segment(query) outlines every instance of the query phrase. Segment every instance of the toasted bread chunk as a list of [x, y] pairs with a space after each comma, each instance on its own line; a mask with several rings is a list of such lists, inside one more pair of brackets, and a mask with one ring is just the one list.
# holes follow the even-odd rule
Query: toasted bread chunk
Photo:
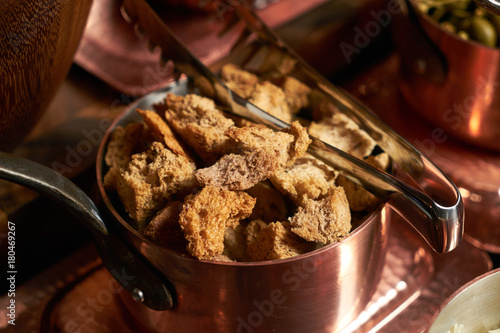
[[381, 170], [387, 170], [389, 167], [391, 162], [390, 157], [387, 153], [383, 152], [382, 153], [375, 155], [370, 155], [370, 156], [366, 158], [366, 162], [371, 165]]
[[137, 109], [136, 111], [140, 114], [144, 121], [148, 126], [149, 130], [150, 129], [155, 140], [161, 142], [166, 145], [166, 147], [176, 154], [184, 156], [191, 159], [185, 148], [180, 143], [168, 125], [155, 111]]
[[135, 123], [125, 126], [127, 127], [117, 126], [111, 134], [110, 140], [107, 145], [107, 150], [105, 156], [105, 162], [109, 169], [104, 178], [104, 187], [108, 190], [115, 190], [116, 188], [117, 177], [127, 165], [130, 161], [132, 156], [136, 149], [141, 138], [144, 127], [144, 125], [140, 123]]
[[344, 188], [349, 205], [350, 209], [354, 212], [358, 212], [367, 211], [373, 209], [380, 201], [378, 198], [363, 188], [354, 183], [348, 179], [341, 175], [337, 178], [337, 185]]
[[246, 193], [230, 191], [211, 186], [206, 186], [201, 191], [196, 194], [190, 195], [185, 199], [179, 222], [189, 243], [187, 248], [190, 254], [199, 259], [212, 259], [215, 255], [223, 253], [224, 248], [224, 235], [227, 228], [235, 228], [241, 219], [245, 219], [250, 215], [256, 200]]
[[311, 111], [311, 115], [313, 120], [319, 122], [330, 118], [337, 113], [341, 113], [340, 109], [329, 100], [326, 97], [323, 93], [317, 90], [313, 90], [308, 94], [309, 100], [309, 108]]
[[[379, 204], [381, 200], [377, 197], [366, 190], [360, 186], [354, 183], [345, 177], [341, 175], [337, 178], [336, 184], [343, 187], [345, 191], [349, 204], [351, 210], [357, 212], [368, 211], [372, 210]], [[387, 153], [383, 153], [375, 156], [369, 156], [366, 160], [367, 163], [380, 169], [385, 170], [388, 166], [389, 161], [389, 157]]]
[[165, 101], [167, 108], [165, 115], [166, 119], [169, 124], [188, 146], [192, 147], [195, 151], [203, 160], [209, 164], [214, 162], [225, 153], [224, 146], [227, 139], [224, 133], [228, 128], [234, 125], [233, 121], [225, 117], [221, 111], [216, 109], [213, 101], [209, 99], [195, 95], [177, 96], [169, 93]]
[[312, 122], [309, 127], [309, 133], [313, 136], [358, 158], [364, 158], [369, 156], [372, 152], [376, 145], [375, 141], [365, 132], [360, 129], [358, 125], [344, 114], [339, 113], [334, 115], [329, 119], [320, 123]]
[[287, 206], [285, 199], [281, 194], [271, 183], [266, 181], [267, 182], [260, 182], [245, 191], [257, 200], [249, 220], [255, 220], [259, 219], [268, 223], [276, 221], [286, 221], [288, 213]]
[[319, 199], [326, 195], [331, 187], [335, 185], [335, 180], [337, 176], [337, 172], [323, 163], [311, 156], [307, 155], [297, 160], [290, 168], [274, 174], [269, 178], [275, 187], [284, 195], [289, 196], [296, 205], [301, 206], [304, 201]]
[[292, 114], [288, 105], [286, 101], [286, 97], [284, 92], [282, 89], [268, 81], [264, 81], [255, 85], [255, 88], [248, 99], [251, 103], [277, 118], [289, 124], [292, 120]]
[[273, 174], [282, 170], [297, 157], [300, 153], [306, 150], [310, 140], [304, 128], [295, 122], [292, 129], [287, 129], [291, 134], [276, 132], [263, 125], [255, 125], [242, 128], [231, 127], [225, 133], [235, 144], [228, 143], [228, 149], [241, 152], [241, 154], [229, 154], [224, 156], [212, 166], [195, 172], [199, 184], [216, 186], [232, 190], [247, 190], [259, 182], [265, 180]]
[[125, 126], [116, 126], [111, 135], [109, 143], [107, 145], [107, 149], [105, 157], [105, 161], [108, 166], [118, 166], [123, 167], [127, 165], [130, 160], [136, 146], [141, 137], [144, 126], [142, 123], [133, 123]]
[[228, 87], [243, 98], [248, 99], [251, 95], [256, 86], [260, 79], [255, 75], [251, 73], [240, 68], [233, 64], [227, 64], [222, 67], [221, 72], [221, 77]]
[[252, 221], [247, 228], [249, 231], [247, 250], [250, 261], [276, 260], [288, 258], [305, 253], [315, 248], [316, 244], [306, 242], [291, 231], [291, 227], [289, 222], [275, 222], [264, 225], [262, 221]]
[[293, 164], [295, 159], [303, 155], [306, 151], [311, 141], [306, 129], [298, 122], [293, 122], [290, 127], [279, 132], [277, 132], [263, 125], [253, 125], [241, 128], [231, 127], [225, 133], [231, 140], [228, 144], [231, 148], [234, 152], [242, 152], [262, 150], [273, 150], [281, 167], [285, 167]]
[[215, 254], [210, 260], [216, 261], [227, 262], [233, 262], [235, 261], [226, 255], [224, 254]]
[[281, 87], [285, 94], [285, 99], [289, 107], [291, 113], [294, 114], [298, 113], [301, 109], [307, 107], [309, 104], [309, 99], [308, 97], [311, 91], [310, 88], [300, 81], [290, 76], [286, 76], [283, 83]]
[[255, 219], [257, 220], [251, 220], [247, 225], [245, 229], [245, 233], [247, 246], [257, 240], [261, 231], [266, 228], [269, 223], [267, 223], [259, 219]]
[[271, 175], [281, 168], [280, 167], [273, 151], [265, 150], [257, 150], [259, 151], [249, 152], [243, 155], [231, 154], [225, 155], [210, 167], [202, 169], [198, 169], [195, 174], [196, 178], [201, 185], [206, 186], [208, 185], [220, 187], [229, 190], [246, 190], [252, 187], [259, 182], [265, 180]]
[[344, 190], [340, 187], [336, 187], [331, 189], [327, 197], [319, 201], [309, 200], [302, 206], [298, 208], [294, 216], [290, 218], [293, 232], [306, 240], [327, 244], [342, 240], [349, 234], [351, 227], [351, 217], [348, 202]]
[[275, 131], [264, 125], [256, 124], [249, 126], [240, 128], [234, 127], [228, 128], [225, 133], [230, 140], [228, 143], [228, 149], [230, 149], [235, 153], [242, 153], [266, 150], [275, 152], [275, 157], [281, 167], [285, 167], [289, 159], [289, 151], [294, 139], [292, 135], [282, 132]]
[[298, 121], [294, 121], [289, 128], [284, 129], [283, 132], [291, 134], [294, 138], [289, 150], [289, 156], [286, 165], [289, 166], [293, 165], [296, 159], [304, 155], [308, 148], [310, 143], [312, 142], [307, 131]]
[[245, 230], [247, 225], [246, 221], [242, 221], [234, 228], [226, 228], [224, 236], [224, 249], [222, 254], [231, 259], [239, 262], [243, 262], [248, 261]]
[[157, 243], [179, 252], [186, 253], [187, 243], [179, 223], [179, 215], [182, 210], [182, 202], [178, 201], [171, 201], [158, 212], [147, 226], [143, 232], [146, 237], [156, 242]]
[[180, 191], [188, 191], [196, 185], [196, 181], [194, 177], [195, 165], [185, 157], [174, 153], [159, 142], [153, 142], [149, 150], [142, 153], [133, 155], [131, 160], [124, 172], [118, 177], [117, 190], [125, 209], [130, 216], [139, 223], [139, 229], [142, 230], [141, 226], [159, 210], [176, 193]]

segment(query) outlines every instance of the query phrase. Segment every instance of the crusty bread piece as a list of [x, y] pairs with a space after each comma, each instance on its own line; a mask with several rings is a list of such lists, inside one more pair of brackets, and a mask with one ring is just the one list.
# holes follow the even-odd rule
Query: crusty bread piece
[[309, 104], [309, 96], [311, 89], [300, 81], [290, 76], [285, 76], [283, 84], [280, 86], [283, 90], [285, 94], [285, 99], [289, 107], [291, 114], [295, 114], [299, 112], [302, 108], [306, 108]]
[[308, 148], [310, 143], [312, 142], [306, 128], [303, 127], [298, 121], [294, 121], [289, 128], [284, 128], [282, 132], [290, 134], [295, 138], [290, 146], [288, 154], [288, 160], [285, 166], [289, 166], [293, 165], [296, 159], [299, 158], [305, 154]]
[[195, 167], [194, 163], [183, 156], [174, 153], [159, 142], [153, 142], [149, 150], [142, 153], [133, 155], [131, 160], [124, 172], [118, 177], [117, 188], [118, 193], [126, 211], [133, 219], [139, 223], [139, 228], [161, 208], [176, 192], [183, 191], [189, 192], [196, 184], [194, 176]]
[[317, 90], [313, 89], [308, 95], [309, 99], [309, 107], [307, 108], [311, 110], [311, 115], [313, 120], [318, 122], [330, 118], [337, 113], [341, 113], [340, 109], [329, 100], [326, 97], [323, 93]]
[[144, 230], [143, 234], [148, 238], [156, 242], [157, 243], [179, 252], [186, 253], [187, 242], [179, 223], [179, 215], [182, 210], [182, 202], [178, 201], [171, 201], [162, 208], [158, 212]]
[[278, 132], [273, 130], [266, 126], [257, 124], [240, 128], [232, 127], [228, 129], [225, 133], [230, 139], [228, 143], [228, 149], [236, 153], [241, 152], [261, 150], [271, 150], [275, 151], [277, 159], [282, 167], [290, 166], [294, 163], [295, 159], [301, 156], [306, 152], [311, 140], [306, 130], [299, 122], [295, 121], [290, 127]]
[[358, 212], [367, 211], [373, 209], [380, 201], [378, 198], [363, 188], [354, 183], [348, 179], [341, 175], [340, 175], [337, 180], [336, 184], [344, 188], [349, 205], [350, 209], [354, 212]]
[[[354, 183], [345, 177], [340, 175], [336, 181], [336, 184], [343, 187], [345, 191], [349, 204], [350, 210], [358, 212], [373, 210], [381, 201], [380, 199], [360, 186]], [[386, 153], [382, 153], [375, 156], [369, 156], [365, 161], [369, 164], [383, 170], [387, 169], [389, 161], [389, 155]]]
[[236, 261], [232, 259], [223, 253], [221, 254], [216, 254], [209, 259], [215, 261], [228, 262], [232, 262]]
[[185, 237], [189, 243], [187, 248], [190, 254], [199, 259], [211, 259], [217, 254], [221, 254], [224, 249], [224, 236], [226, 228], [235, 228], [241, 219], [245, 219], [250, 215], [256, 200], [246, 193], [225, 190], [214, 186], [206, 186], [199, 192], [186, 197], [180, 217], [179, 222], [183, 230]]
[[307, 149], [309, 138], [305, 130], [296, 121], [290, 133], [276, 132], [263, 125], [254, 125], [241, 128], [231, 127], [225, 133], [234, 143], [228, 142], [228, 149], [241, 152], [240, 154], [226, 154], [213, 165], [207, 168], [197, 170], [196, 177], [200, 184], [216, 186], [231, 190], [247, 190], [259, 182], [265, 180], [273, 174], [282, 170], [301, 153]]
[[235, 123], [230, 119], [226, 118], [220, 110], [216, 109], [213, 100], [192, 94], [184, 96], [177, 96], [169, 93], [165, 101], [167, 108], [165, 113], [165, 117], [168, 123], [187, 145], [193, 149], [207, 164], [211, 164], [225, 153], [224, 147], [227, 138], [223, 133]]
[[221, 77], [228, 87], [243, 98], [248, 99], [252, 93], [260, 79], [257, 76], [245, 70], [244, 70], [233, 64], [227, 64], [222, 67], [221, 72]]
[[289, 222], [273, 222], [269, 224], [257, 220], [250, 222], [247, 228], [248, 232], [247, 241], [247, 252], [250, 260], [254, 261], [275, 260], [288, 258], [305, 253], [315, 248], [316, 244], [306, 242], [291, 231], [291, 227]]
[[135, 109], [141, 116], [151, 132], [155, 140], [164, 143], [170, 150], [176, 154], [184, 156], [190, 159], [192, 159], [189, 155], [186, 150], [176, 137], [168, 125], [155, 111], [147, 110]]
[[264, 81], [255, 85], [255, 87], [248, 99], [251, 103], [277, 118], [287, 123], [292, 122], [292, 113], [287, 103], [284, 91], [279, 87], [268, 81]]
[[115, 190], [116, 188], [117, 177], [127, 165], [130, 161], [132, 156], [135, 151], [142, 136], [144, 125], [141, 123], [133, 123], [124, 127], [120, 126], [116, 126], [116, 127], [111, 134], [109, 142], [108, 141], [105, 157], [105, 162], [109, 169], [103, 179], [105, 190]]
[[277, 132], [264, 125], [256, 124], [253, 125], [239, 128], [235, 127], [228, 128], [225, 133], [229, 140], [227, 144], [229, 150], [235, 153], [241, 154], [247, 152], [261, 151], [264, 150], [273, 151], [276, 159], [281, 167], [285, 167], [289, 159], [289, 151], [294, 140], [293, 136], [282, 131]]
[[234, 261], [243, 262], [248, 261], [245, 230], [247, 225], [246, 221], [242, 221], [234, 228], [226, 228], [224, 236], [224, 249], [222, 254]]
[[247, 225], [244, 232], [245, 233], [247, 246], [252, 243], [257, 241], [258, 238], [261, 231], [266, 228], [269, 223], [267, 223], [259, 219], [255, 219], [257, 220], [251, 220]]
[[371, 155], [364, 160], [369, 164], [379, 169], [384, 171], [388, 170], [391, 161], [390, 157], [387, 153], [383, 152], [376, 155]]
[[[263, 81], [256, 75], [233, 64], [225, 64], [221, 70], [221, 77], [228, 87], [242, 97], [248, 100], [272, 115], [287, 122], [291, 121], [291, 116], [309, 105], [309, 98], [310, 88], [298, 80], [290, 76], [282, 76], [278, 74], [278, 79], [272, 76], [267, 81], [264, 77]], [[275, 81], [280, 81], [277, 85]]]
[[376, 145], [376, 143], [366, 132], [362, 131], [356, 123], [345, 115], [339, 112], [328, 119], [318, 123], [312, 122], [309, 127], [309, 134], [325, 142], [358, 158], [364, 158], [369, 156], [372, 152]]
[[221, 158], [213, 165], [207, 168], [198, 169], [195, 174], [196, 178], [201, 185], [206, 186], [208, 185], [220, 187], [229, 190], [245, 190], [250, 188], [259, 182], [265, 180], [271, 175], [281, 168], [280, 167], [273, 151], [267, 150], [258, 150], [253, 152], [248, 152], [242, 155], [232, 154], [225, 155]]
[[284, 197], [281, 194], [270, 182], [267, 181], [261, 182], [245, 191], [257, 200], [249, 220], [255, 220], [259, 219], [268, 223], [276, 221], [285, 221], [288, 216], [287, 204]]
[[335, 185], [335, 180], [338, 173], [334, 170], [310, 155], [307, 155], [300, 158], [290, 167], [280, 172], [273, 174], [269, 179], [278, 190], [284, 195], [288, 196], [296, 205], [301, 206], [303, 202], [310, 199], [314, 200], [319, 199], [326, 195], [331, 187]]
[[346, 196], [343, 188], [340, 187], [330, 188], [330, 191], [324, 199], [316, 201], [310, 200], [304, 202], [303, 206], [298, 207], [297, 211], [294, 216], [289, 219], [294, 233], [306, 240], [327, 244], [342, 240], [349, 234], [351, 227], [351, 216]]

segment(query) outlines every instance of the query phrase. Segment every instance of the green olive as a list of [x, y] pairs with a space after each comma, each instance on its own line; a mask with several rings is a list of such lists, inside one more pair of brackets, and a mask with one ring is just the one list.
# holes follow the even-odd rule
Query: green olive
[[418, 4], [418, 9], [423, 13], [428, 13], [428, 12], [430, 8], [430, 6], [429, 5], [423, 2], [419, 3]]
[[497, 46], [500, 46], [500, 38], [498, 38], [499, 35], [500, 37], [500, 16], [492, 14], [491, 13], [488, 17], [495, 28], [497, 34]]
[[467, 18], [471, 16], [471, 13], [465, 9], [453, 8], [449, 10], [451, 11], [450, 12], [451, 16], [456, 18], [463, 19]]
[[470, 10], [471, 2], [470, 0], [466, 0], [464, 1], [456, 1], [449, 4], [448, 7], [452, 10], [457, 10], [464, 11], [470, 14]]
[[440, 25], [442, 29], [451, 33], [456, 33], [457, 30], [454, 24], [453, 23], [449, 21], [444, 21], [446, 22], [442, 22]]
[[468, 32], [471, 38], [487, 46], [492, 47], [496, 47], [497, 38], [497, 34], [495, 29], [493, 25], [490, 21], [483, 17], [476, 16], [471, 19], [470, 24], [470, 28], [469, 26]]
[[477, 7], [474, 11], [474, 14], [475, 16], [484, 17], [487, 15], [488, 11], [485, 9], [481, 7]]
[[419, 9], [439, 24], [443, 30], [452, 33], [465, 40], [473, 40], [487, 46], [492, 47], [500, 46], [500, 16], [495, 16], [476, 4], [473, 0], [420, 0], [418, 3]]
[[436, 7], [432, 13], [431, 16], [434, 20], [438, 22], [446, 15], [448, 11], [443, 7]]
[[457, 32], [457, 34], [461, 39], [465, 40], [469, 40], [470, 38], [469, 39], [469, 34], [465, 31], [463, 30], [461, 30]]

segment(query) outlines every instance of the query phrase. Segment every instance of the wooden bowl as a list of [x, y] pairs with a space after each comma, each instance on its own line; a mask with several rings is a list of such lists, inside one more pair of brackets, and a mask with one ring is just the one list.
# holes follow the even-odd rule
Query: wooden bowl
[[3, 39], [0, 54], [0, 150], [11, 150], [28, 134], [49, 104], [69, 70], [80, 39], [82, 35], [90, 8], [92, 0], [51, 0], [43, 2], [28, 0], [8, 0], [0, 2], [0, 35]]

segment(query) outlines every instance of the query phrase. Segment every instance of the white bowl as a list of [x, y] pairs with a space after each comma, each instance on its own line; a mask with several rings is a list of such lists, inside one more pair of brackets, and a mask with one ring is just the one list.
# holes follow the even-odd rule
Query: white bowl
[[460, 333], [483, 333], [500, 328], [500, 267], [484, 274], [469, 282], [458, 290], [445, 301], [441, 310], [430, 327], [428, 333], [445, 333], [452, 329], [455, 324], [464, 325]]

